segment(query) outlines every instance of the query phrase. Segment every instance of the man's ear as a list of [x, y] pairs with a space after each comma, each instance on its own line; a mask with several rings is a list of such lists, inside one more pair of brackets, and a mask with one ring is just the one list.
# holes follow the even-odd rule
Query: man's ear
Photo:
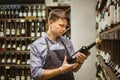
[[49, 20], [48, 24], [49, 22], [49, 25], [52, 25], [53, 21], [51, 20]]

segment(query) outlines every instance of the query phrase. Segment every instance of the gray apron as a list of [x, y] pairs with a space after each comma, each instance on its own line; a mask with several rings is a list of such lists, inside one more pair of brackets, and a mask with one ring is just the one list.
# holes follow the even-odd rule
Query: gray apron
[[[70, 58], [70, 56], [68, 50], [63, 41], [59, 38], [64, 46], [66, 48], [62, 50], [50, 50], [49, 47], [48, 40], [45, 38], [47, 46], [47, 53], [46, 60], [45, 64], [43, 68], [46, 69], [52, 69], [59, 68], [62, 64], [64, 60], [65, 55], [68, 57], [66, 58]], [[75, 80], [74, 77], [72, 70], [71, 72], [68, 72], [57, 76], [50, 79], [47, 80]]]

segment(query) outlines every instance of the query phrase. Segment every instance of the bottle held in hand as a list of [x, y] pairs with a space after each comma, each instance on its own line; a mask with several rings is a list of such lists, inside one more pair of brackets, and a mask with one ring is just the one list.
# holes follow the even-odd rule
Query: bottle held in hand
[[95, 39], [97, 40], [88, 46], [84, 46], [77, 51], [67, 60], [69, 62], [67, 63], [72, 63], [76, 62], [76, 58], [77, 59], [74, 55], [78, 53], [79, 52], [84, 53], [86, 55], [88, 51], [89, 50], [97, 44], [101, 43], [101, 39]]

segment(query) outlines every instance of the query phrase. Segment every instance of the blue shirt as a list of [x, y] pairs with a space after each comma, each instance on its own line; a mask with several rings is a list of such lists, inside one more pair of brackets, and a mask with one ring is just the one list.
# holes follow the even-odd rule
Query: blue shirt
[[68, 50], [70, 55], [72, 55], [72, 54], [74, 51], [74, 49], [71, 41], [63, 37], [59, 37], [61, 38], [59, 40], [58, 38], [56, 42], [52, 42], [47, 36], [46, 34], [45, 36], [38, 39], [31, 44], [30, 49], [30, 63], [31, 75], [33, 79], [35, 79], [39, 80], [37, 79], [41, 80], [40, 79], [44, 71], [43, 67], [45, 63], [47, 51], [47, 45], [45, 39], [45, 37], [48, 41], [49, 46], [50, 50], [58, 50], [65, 49], [65, 48], [61, 41], [62, 40], [66, 46]]

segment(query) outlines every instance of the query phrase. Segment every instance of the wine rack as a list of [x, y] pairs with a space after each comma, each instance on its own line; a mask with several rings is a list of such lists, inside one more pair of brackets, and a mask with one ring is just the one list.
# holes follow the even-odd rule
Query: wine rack
[[42, 37], [46, 31], [46, 12], [45, 5], [43, 4], [39, 5], [35, 4], [30, 4], [32, 5], [1, 5], [0, 8], [0, 80], [32, 80], [30, 72], [30, 51], [29, 53], [30, 48], [30, 44], [35, 40], [38, 38]]
[[[30, 70], [30, 51], [29, 53], [30, 48], [30, 44], [37, 39], [45, 35], [45, 33], [47, 30], [48, 29], [47, 22], [48, 15], [51, 9], [60, 8], [66, 10], [70, 15], [70, 6], [50, 7], [46, 7], [45, 4], [29, 4], [31, 5], [24, 4], [18, 5], [0, 5], [0, 80], [32, 80]], [[70, 20], [68, 26], [69, 26], [65, 34], [68, 38], [67, 34], [68, 35], [70, 40]]]
[[119, 12], [120, 8], [120, 0], [101, 0], [101, 3], [99, 0], [96, 6], [96, 25], [97, 33], [97, 37], [100, 37], [102, 39], [102, 43], [101, 44], [97, 46], [98, 51], [97, 58], [97, 62], [96, 60], [97, 66], [97, 72], [96, 76], [98, 76], [100, 73], [101, 72], [102, 77], [99, 77], [104, 79], [102, 80], [120, 80], [120, 48], [119, 50], [120, 46], [120, 10]]

